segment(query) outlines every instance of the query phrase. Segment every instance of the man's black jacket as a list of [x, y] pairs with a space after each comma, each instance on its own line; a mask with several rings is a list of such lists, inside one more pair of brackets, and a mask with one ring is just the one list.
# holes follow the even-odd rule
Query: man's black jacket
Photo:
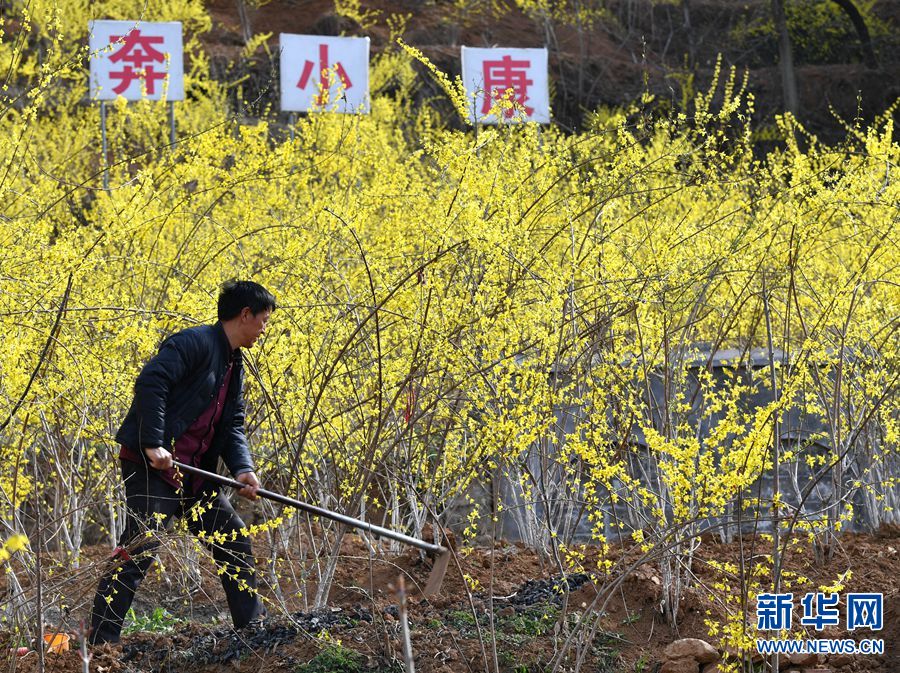
[[171, 336], [161, 344], [159, 352], [143, 368], [136, 381], [132, 404], [115, 438], [117, 442], [142, 454], [144, 448], [161, 447], [171, 450], [173, 441], [186, 431], [212, 402], [220, 388], [229, 363], [234, 363], [224, 408], [209, 448], [202, 458], [200, 467], [214, 471], [220, 455], [233, 475], [254, 469], [244, 431], [243, 366], [240, 348], [232, 350], [221, 323], [186, 329]]

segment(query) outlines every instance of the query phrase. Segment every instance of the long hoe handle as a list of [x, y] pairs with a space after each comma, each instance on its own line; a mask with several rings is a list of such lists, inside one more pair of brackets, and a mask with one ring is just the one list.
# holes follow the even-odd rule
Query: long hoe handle
[[[432, 544], [419, 539], [357, 519], [261, 488], [259, 488], [256, 495], [311, 514], [338, 522], [357, 529], [364, 530], [378, 537], [383, 537], [418, 548], [434, 556], [432, 569], [423, 592], [425, 596], [432, 596], [438, 593], [448, 566], [451, 554], [449, 549], [440, 545]], [[179, 470], [224, 485], [239, 489], [244, 489], [247, 485], [230, 478], [173, 460], [173, 466]]]

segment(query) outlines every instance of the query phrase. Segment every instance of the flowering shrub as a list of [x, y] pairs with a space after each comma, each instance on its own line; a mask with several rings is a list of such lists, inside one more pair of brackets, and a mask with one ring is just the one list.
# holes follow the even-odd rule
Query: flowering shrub
[[[443, 523], [479, 482], [506, 479], [491, 516], [510, 510], [526, 540], [566, 567], [576, 561], [576, 521], [588, 521], [595, 542], [622, 532], [661, 552], [669, 616], [676, 619], [679, 592], [702, 525], [742, 510], [757, 479], [781, 466], [810, 465], [832, 494], [820, 512], [804, 506], [804, 484], [790, 510], [780, 491], [756, 507], [781, 530], [834, 536], [856, 502], [869, 526], [896, 519], [898, 412], [896, 216], [899, 153], [890, 112], [871, 128], [851, 128], [843, 146], [822, 146], [787, 116], [779, 121], [784, 147], [764, 157], [755, 156], [748, 120], [754, 103], [731, 72], [693, 101], [693, 115], [651, 120], [635, 109], [594, 115], [592, 126], [574, 134], [522, 124], [467, 132], [450, 131], [425, 107], [415, 108], [411, 50], [390, 50], [374, 59], [370, 116], [306, 115], [290, 140], [273, 117], [240, 122], [223, 107], [222, 84], [209, 79], [196, 40], [185, 45], [192, 64], [187, 102], [176, 105], [180, 142], [169, 148], [162, 104], [116, 104], [109, 114], [109, 157], [100, 157], [97, 109], [79, 103], [87, 90], [79, 46], [88, 16], [34, 2], [17, 35], [3, 37], [3, 62], [13, 61], [0, 108], [0, 324], [5, 337], [0, 343], [0, 518], [9, 535], [33, 526], [26, 502], [40, 503], [60, 524], [44, 545], [71, 552], [61, 563], [77, 565], [86, 528], [93, 523], [114, 540], [121, 526], [113, 435], [129, 403], [133, 378], [167, 333], [213, 319], [217, 287], [229, 277], [251, 278], [274, 290], [279, 306], [264, 340], [248, 354], [247, 428], [261, 472], [270, 488], [421, 535], [428, 520]], [[778, 423], [797, 404], [823, 428], [796, 444], [784, 445]], [[192, 19], [195, 32], [210, 25], [197, 2], [154, 3], [157, 18]], [[339, 543], [321, 543], [317, 602], [324, 602]], [[712, 353], [736, 348], [735, 366], [725, 387], [712, 382]], [[741, 400], [767, 389], [773, 401], [748, 409]], [[762, 368], [749, 365], [754, 348], [773, 355]], [[469, 508], [475, 532], [486, 503]], [[37, 41], [49, 50], [41, 62], [28, 47]], [[108, 166], [110, 189], [100, 188]]]

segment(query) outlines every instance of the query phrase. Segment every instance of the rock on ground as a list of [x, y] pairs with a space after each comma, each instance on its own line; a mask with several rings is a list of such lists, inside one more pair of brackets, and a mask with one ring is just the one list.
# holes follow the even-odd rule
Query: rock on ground
[[711, 645], [705, 641], [694, 638], [685, 638], [674, 642], [667, 646], [664, 652], [666, 658], [670, 660], [674, 660], [686, 658], [692, 659], [700, 664], [716, 663], [720, 658], [718, 651]]

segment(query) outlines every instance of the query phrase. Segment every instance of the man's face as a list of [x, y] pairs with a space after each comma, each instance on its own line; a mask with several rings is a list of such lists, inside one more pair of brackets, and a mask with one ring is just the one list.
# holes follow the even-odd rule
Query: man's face
[[242, 311], [240, 318], [241, 320], [240, 324], [241, 346], [247, 348], [252, 347], [260, 336], [264, 333], [272, 310], [266, 309], [254, 315], [249, 307], [245, 307]]

